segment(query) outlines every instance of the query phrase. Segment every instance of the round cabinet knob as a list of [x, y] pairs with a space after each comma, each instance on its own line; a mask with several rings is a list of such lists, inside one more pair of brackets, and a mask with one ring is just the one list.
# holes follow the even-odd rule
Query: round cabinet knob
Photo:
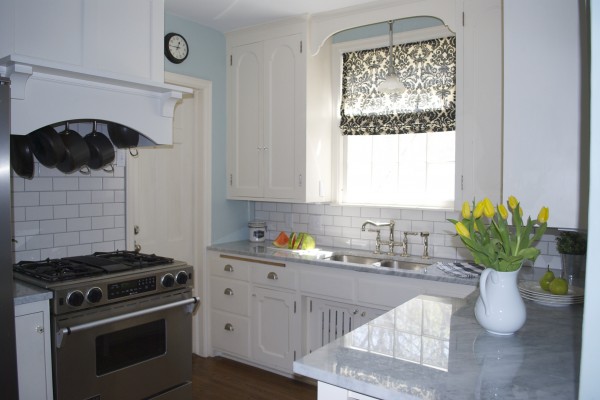
[[76, 307], [81, 306], [84, 300], [84, 296], [82, 292], [78, 290], [74, 290], [76, 291], [69, 292], [66, 297], [66, 303], [71, 306]]
[[172, 274], [168, 273], [161, 278], [161, 285], [166, 288], [172, 287], [174, 285], [175, 281], [175, 279]]
[[86, 297], [88, 302], [91, 303], [97, 303], [102, 299], [103, 295], [102, 291], [101, 289], [97, 287], [92, 287], [94, 288], [89, 289]]
[[181, 285], [183, 285], [187, 283], [188, 279], [188, 275], [185, 271], [181, 271], [177, 273], [176, 278], [176, 282]]

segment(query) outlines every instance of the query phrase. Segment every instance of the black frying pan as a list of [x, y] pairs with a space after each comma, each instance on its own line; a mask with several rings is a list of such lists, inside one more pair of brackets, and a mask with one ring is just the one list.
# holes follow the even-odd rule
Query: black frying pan
[[123, 125], [114, 123], [108, 123], [108, 132], [111, 140], [114, 145], [118, 148], [128, 148], [132, 156], [137, 156], [137, 150], [136, 148], [135, 153], [131, 151], [138, 146], [139, 138], [139, 132], [133, 129], [131, 129]]
[[41, 164], [49, 168], [57, 167], [55, 166], [65, 158], [65, 146], [59, 134], [50, 126], [45, 126], [28, 134], [30, 141], [32, 152]]
[[99, 169], [113, 162], [115, 158], [115, 150], [110, 140], [103, 134], [97, 131], [97, 122], [93, 121], [93, 129], [91, 133], [88, 134], [83, 138], [88, 146], [90, 154], [89, 160], [86, 164], [92, 169]]
[[81, 169], [88, 163], [90, 156], [89, 147], [83, 138], [75, 131], [69, 129], [69, 123], [67, 122], [65, 126], [65, 130], [61, 132], [60, 136], [65, 146], [65, 158], [57, 164], [57, 168], [64, 173], [69, 174]]
[[27, 179], [32, 179], [34, 174], [34, 166], [33, 155], [30, 148], [29, 138], [24, 135], [10, 135], [11, 157], [10, 159], [13, 170], [20, 176]]

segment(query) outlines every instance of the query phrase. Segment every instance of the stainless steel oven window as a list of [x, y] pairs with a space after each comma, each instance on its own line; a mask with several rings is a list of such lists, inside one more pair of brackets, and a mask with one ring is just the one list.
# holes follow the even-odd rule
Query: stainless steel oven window
[[96, 375], [101, 376], [115, 371], [124, 368], [164, 355], [166, 351], [166, 324], [164, 319], [155, 321], [109, 333], [98, 336], [95, 341], [96, 353]]

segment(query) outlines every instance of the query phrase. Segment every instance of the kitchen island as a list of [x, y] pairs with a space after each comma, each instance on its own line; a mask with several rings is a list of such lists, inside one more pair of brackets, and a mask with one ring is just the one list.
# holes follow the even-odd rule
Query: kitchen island
[[478, 295], [476, 291], [464, 299], [429, 296], [418, 296], [329, 344], [294, 362], [294, 373], [319, 380], [320, 400], [324, 399], [326, 390], [328, 400], [355, 398], [363, 398], [353, 392], [380, 399], [577, 399], [578, 389], [583, 307], [579, 304], [563, 307], [548, 307], [526, 300], [527, 320], [523, 328], [512, 336], [497, 336], [487, 333], [475, 320], [473, 309]]

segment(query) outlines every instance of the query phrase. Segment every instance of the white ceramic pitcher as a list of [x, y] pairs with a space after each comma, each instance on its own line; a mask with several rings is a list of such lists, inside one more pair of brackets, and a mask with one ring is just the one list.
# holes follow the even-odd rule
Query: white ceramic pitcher
[[517, 278], [520, 270], [509, 272], [499, 272], [490, 268], [486, 268], [481, 275], [479, 284], [480, 290], [480, 295], [476, 302], [475, 309], [475, 316], [480, 325], [490, 333], [500, 335], [510, 335], [517, 331], [524, 325], [526, 318], [526, 308], [517, 287]]

